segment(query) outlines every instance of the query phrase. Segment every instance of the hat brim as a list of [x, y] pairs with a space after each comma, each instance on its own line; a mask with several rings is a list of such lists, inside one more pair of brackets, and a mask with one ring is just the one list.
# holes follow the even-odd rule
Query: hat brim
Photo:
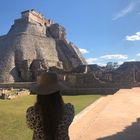
[[30, 94], [33, 95], [49, 95], [58, 91], [60, 91], [68, 89], [69, 88], [65, 85], [63, 84], [65, 83], [59, 82], [57, 83], [52, 85], [48, 85], [47, 87], [47, 85], [43, 86], [36, 83], [33, 83], [30, 87]]

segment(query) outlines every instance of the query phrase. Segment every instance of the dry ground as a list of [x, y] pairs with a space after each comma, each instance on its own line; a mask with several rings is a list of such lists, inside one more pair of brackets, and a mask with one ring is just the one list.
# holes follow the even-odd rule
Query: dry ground
[[71, 140], [140, 140], [140, 88], [134, 88], [132, 89], [122, 89], [118, 91], [115, 95], [111, 95], [100, 99], [95, 103], [86, 109], [76, 117], [73, 123], [70, 128], [70, 132]]

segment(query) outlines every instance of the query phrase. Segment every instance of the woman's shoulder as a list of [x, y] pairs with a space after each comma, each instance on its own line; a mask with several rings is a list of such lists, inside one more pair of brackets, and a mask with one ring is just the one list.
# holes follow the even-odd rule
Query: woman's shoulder
[[32, 114], [35, 110], [35, 107], [34, 106], [30, 106], [29, 108], [28, 106], [27, 113], [27, 114], [31, 114], [30, 113]]
[[74, 115], [74, 105], [70, 103], [66, 103], [68, 104], [65, 104], [64, 109], [66, 113], [66, 114], [70, 115]]
[[40, 124], [40, 117], [38, 112], [36, 112], [35, 106], [32, 106], [28, 108], [26, 112], [26, 120], [28, 127], [34, 130], [37, 128], [38, 124], [39, 122]]
[[74, 109], [74, 105], [70, 103], [66, 103], [65, 105], [65, 109]]
[[31, 118], [35, 117], [35, 107], [34, 106], [30, 106], [30, 108], [29, 106], [26, 112], [26, 116], [27, 118]]

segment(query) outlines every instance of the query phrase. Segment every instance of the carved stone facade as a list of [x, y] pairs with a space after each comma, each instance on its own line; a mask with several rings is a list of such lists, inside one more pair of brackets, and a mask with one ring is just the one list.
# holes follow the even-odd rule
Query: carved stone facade
[[53, 24], [54, 22], [51, 20], [45, 18], [42, 14], [38, 12], [33, 9], [31, 10], [24, 11], [20, 14], [22, 15], [22, 19], [27, 20], [29, 22], [34, 23], [38, 23], [43, 26], [44, 25], [48, 27], [49, 26]]

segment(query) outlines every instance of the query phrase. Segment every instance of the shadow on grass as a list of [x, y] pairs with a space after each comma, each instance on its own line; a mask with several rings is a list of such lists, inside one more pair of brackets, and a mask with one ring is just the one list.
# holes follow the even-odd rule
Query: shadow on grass
[[62, 94], [68, 96], [66, 95], [70, 96], [69, 95], [75, 96], [80, 95], [110, 95], [115, 94], [118, 90], [119, 92], [119, 88], [80, 88], [78, 89], [72, 89], [63, 91]]

